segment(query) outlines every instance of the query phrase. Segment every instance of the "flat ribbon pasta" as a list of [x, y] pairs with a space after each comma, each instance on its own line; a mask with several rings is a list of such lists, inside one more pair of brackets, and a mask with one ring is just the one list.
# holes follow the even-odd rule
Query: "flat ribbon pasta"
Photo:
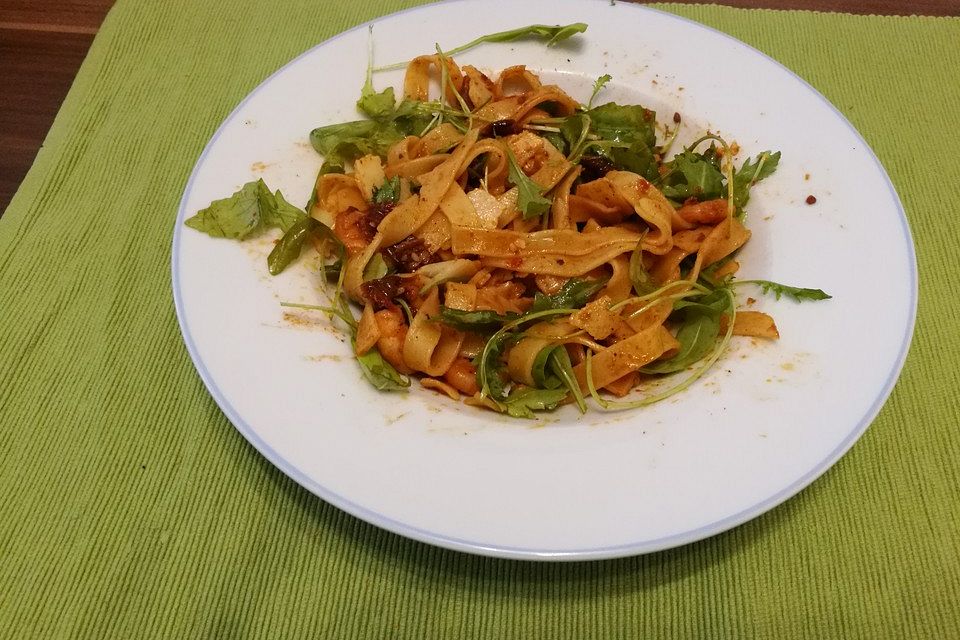
[[[416, 57], [408, 64], [404, 80], [404, 96], [410, 100], [425, 101], [429, 100], [430, 68], [435, 67], [439, 72], [442, 64], [440, 56], [436, 54]], [[453, 105], [457, 104], [457, 98], [453, 87], [460, 87], [463, 82], [463, 76], [458, 65], [450, 58], [445, 58], [450, 83], [445, 87], [444, 95], [448, 104]]]
[[643, 250], [660, 255], [667, 253], [672, 246], [672, 232], [671, 221], [674, 211], [672, 206], [659, 190], [642, 177], [634, 173], [623, 171], [609, 171], [605, 177], [614, 187], [622, 198], [632, 205], [637, 215], [649, 225], [651, 231], [644, 237]]
[[453, 154], [440, 165], [422, 177], [418, 205], [413, 215], [397, 215], [399, 207], [386, 216], [378, 227], [378, 233], [383, 235], [382, 246], [390, 246], [407, 237], [419, 228], [434, 212], [452, 184], [463, 161], [477, 138], [478, 132], [471, 129]]
[[[677, 340], [661, 325], [654, 325], [638, 333], [594, 354], [592, 358], [591, 366], [593, 383], [596, 388], [602, 388], [628, 374], [638, 370], [662, 356], [667, 351], [678, 346]], [[573, 371], [582, 390], [587, 391], [585, 362], [574, 366]]]
[[407, 332], [403, 347], [403, 357], [407, 366], [414, 370], [423, 372], [430, 376], [442, 376], [457, 359], [465, 334], [431, 319], [439, 313], [439, 289], [434, 287], [430, 291], [413, 320]]
[[504, 230], [489, 230], [460, 227], [454, 227], [451, 232], [451, 249], [455, 255], [478, 255], [484, 266], [501, 268], [526, 273], [572, 277], [581, 276], [622, 254], [633, 250], [642, 237], [639, 233], [619, 227], [605, 227], [589, 233], [581, 233], [574, 230], [548, 230], [528, 233]]

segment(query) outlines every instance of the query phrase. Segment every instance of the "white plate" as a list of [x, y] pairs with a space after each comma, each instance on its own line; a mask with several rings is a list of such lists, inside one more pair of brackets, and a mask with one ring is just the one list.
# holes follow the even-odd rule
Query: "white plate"
[[[522, 62], [585, 101], [594, 78], [608, 72], [615, 78], [601, 99], [645, 103], [663, 119], [682, 112], [688, 136], [708, 126], [739, 142], [744, 157], [768, 149], [784, 152], [778, 173], [756, 187], [747, 214], [754, 236], [741, 257], [741, 275], [822, 288], [835, 297], [827, 302], [802, 304], [762, 298], [756, 307], [774, 314], [783, 338], [757, 347], [741, 337], [713, 371], [687, 391], [652, 408], [613, 414], [593, 410], [582, 418], [571, 407], [534, 424], [468, 408], [416, 387], [408, 394], [378, 393], [362, 381], [347, 345], [316, 316], [282, 309], [279, 300], [317, 302], [313, 278], [303, 264], [273, 279], [264, 265], [271, 238], [238, 243], [209, 238], [183, 226], [184, 218], [257, 176], [298, 204], [306, 201], [320, 161], [307, 142], [312, 127], [359, 118], [354, 105], [363, 81], [368, 36], [366, 25], [341, 34], [294, 59], [255, 89], [224, 122], [204, 150], [186, 187], [176, 222], [173, 250], [173, 289], [183, 337], [201, 377], [228, 418], [265, 457], [304, 487], [351, 514], [396, 533], [452, 549], [512, 558], [581, 559], [623, 556], [669, 548], [721, 532], [765, 512], [808, 485], [845, 453], [877, 414], [898, 376], [912, 335], [917, 293], [914, 248], [898, 197], [874, 155], [852, 126], [820, 94], [770, 58], [722, 33], [672, 15], [621, 2], [541, 0], [524, 2], [460, 0], [406, 11], [374, 22], [375, 57], [379, 65], [432, 51], [435, 39], [447, 50], [478, 35], [533, 23], [589, 22], [588, 32], [552, 50], [531, 42], [481, 46], [457, 59], [493, 70]], [[400, 86], [403, 72], [376, 75], [376, 87]], [[814, 207], [803, 202], [810, 193], [818, 198]]]

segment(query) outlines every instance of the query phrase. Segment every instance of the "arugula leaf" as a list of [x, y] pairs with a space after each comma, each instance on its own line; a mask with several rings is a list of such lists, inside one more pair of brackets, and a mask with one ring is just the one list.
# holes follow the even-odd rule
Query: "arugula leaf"
[[[345, 164], [365, 155], [372, 154], [385, 158], [390, 146], [409, 135], [420, 135], [431, 120], [432, 108], [427, 104], [415, 101], [404, 100], [396, 108], [377, 116], [376, 119], [354, 121], [324, 126], [313, 129], [310, 134], [310, 141], [315, 150], [326, 159], [320, 173], [344, 172]], [[378, 109], [388, 101], [384, 98], [374, 106], [369, 106], [373, 110]], [[393, 93], [390, 89], [378, 95]], [[373, 105], [370, 97], [365, 104]]]
[[653, 292], [659, 287], [650, 274], [644, 267], [642, 259], [642, 244], [643, 236], [631, 255], [628, 273], [635, 292], [639, 297]]
[[363, 86], [360, 99], [356, 103], [359, 109], [373, 119], [379, 119], [386, 118], [392, 115], [396, 108], [396, 100], [393, 87], [389, 87], [378, 93], [373, 90], [372, 86], [368, 78], [368, 83]]
[[609, 74], [604, 74], [596, 80], [593, 86], [592, 93], [588, 102], [587, 107], [588, 111], [590, 109], [594, 100], [601, 90], [608, 82], [612, 80], [612, 76]]
[[682, 300], [675, 305], [675, 309], [683, 313], [683, 321], [675, 337], [680, 344], [679, 352], [667, 360], [657, 362], [642, 368], [641, 372], [651, 374], [661, 374], [670, 373], [684, 369], [707, 356], [712, 350], [719, 334], [721, 315], [730, 311], [730, 296], [723, 290], [718, 289], [708, 294], [687, 300]]
[[710, 353], [719, 333], [719, 318], [706, 314], [694, 314], [682, 324], [675, 337], [681, 345], [678, 353], [669, 359], [651, 364], [641, 369], [642, 373], [653, 374], [665, 374], [685, 369]]
[[573, 371], [573, 367], [566, 349], [561, 345], [551, 353], [549, 361], [549, 366], [554, 375], [562, 382], [573, 396], [581, 413], [585, 413], [587, 409], [583, 394]]
[[652, 149], [643, 142], [638, 140], [630, 144], [629, 148], [615, 147], [610, 148], [610, 155], [615, 165], [621, 170], [629, 171], [645, 177], [649, 181], [656, 181], [659, 177], [658, 167]]
[[669, 198], [678, 201], [682, 201], [692, 197], [704, 200], [719, 198], [725, 194], [723, 175], [717, 163], [713, 157], [708, 157], [709, 152], [698, 154], [688, 150], [677, 155], [668, 164], [669, 171], [665, 180], [665, 184], [661, 189], [662, 193]]
[[391, 121], [362, 120], [319, 127], [310, 132], [310, 141], [315, 150], [325, 158], [324, 166], [325, 172], [343, 172], [346, 163], [365, 155], [372, 154], [384, 157], [390, 147], [406, 135]]
[[703, 295], [684, 299], [677, 301], [674, 305], [674, 311], [679, 311], [686, 310], [687, 313], [703, 313], [718, 316], [723, 313], [729, 311], [730, 304], [729, 300], [729, 296], [723, 288], [718, 287]]
[[404, 99], [399, 105], [391, 116], [392, 125], [404, 136], [413, 135], [421, 136], [424, 130], [432, 121], [435, 109], [428, 104], [417, 101]]
[[317, 179], [314, 183], [314, 186], [311, 190], [311, 195], [304, 208], [304, 210], [309, 217], [313, 208], [318, 202], [318, 198], [316, 186], [316, 182], [319, 181], [320, 176], [324, 174], [321, 167], [321, 170], [317, 177]]
[[364, 268], [362, 278], [364, 282], [380, 279], [388, 275], [390, 270], [382, 254], [378, 252], [375, 254]]
[[438, 314], [435, 319], [455, 329], [462, 331], [470, 331], [480, 333], [497, 330], [506, 323], [519, 318], [520, 314], [514, 313], [500, 314], [495, 311], [483, 310], [467, 311], [441, 306]]
[[552, 202], [543, 196], [543, 188], [523, 173], [512, 151], [508, 147], [508, 173], [509, 179], [518, 189], [517, 207], [521, 212], [524, 220], [538, 217], [550, 209]]
[[302, 248], [307, 238], [313, 236], [333, 243], [334, 246], [342, 249], [342, 245], [329, 227], [309, 216], [303, 216], [288, 229], [273, 248], [267, 258], [268, 268], [271, 275], [278, 275], [291, 263], [299, 257]]
[[753, 160], [748, 158], [734, 176], [734, 202], [738, 211], [742, 211], [749, 199], [749, 192], [752, 185], [774, 173], [778, 165], [781, 156], [781, 152], [772, 153], [768, 151], [764, 151]]
[[248, 182], [238, 191], [228, 198], [214, 201], [207, 207], [185, 221], [186, 225], [215, 237], [223, 237], [237, 239], [243, 239], [260, 228], [261, 217], [260, 208], [262, 180], [255, 182]]
[[279, 190], [271, 194], [264, 184], [264, 190], [261, 212], [261, 223], [266, 227], [278, 227], [285, 231], [289, 230], [292, 226], [306, 216], [304, 211], [291, 204], [284, 198]]
[[593, 131], [605, 140], [619, 141], [628, 143], [641, 142], [651, 150], [655, 144], [655, 113], [639, 105], [626, 105], [622, 106], [611, 102], [590, 109], [585, 113], [590, 117]]
[[[330, 264], [325, 263], [321, 265], [321, 272], [324, 280], [331, 280], [335, 281], [339, 280], [340, 274], [344, 266], [344, 260], [343, 256]], [[341, 254], [341, 257], [345, 253], [345, 249]]]
[[400, 179], [398, 175], [388, 179], [378, 188], [374, 190], [372, 199], [374, 204], [381, 204], [387, 202], [395, 204], [399, 203], [400, 191]]
[[[446, 51], [444, 55], [451, 57], [484, 43], [496, 43], [509, 42], [525, 37], [539, 37], [547, 40], [547, 46], [553, 46], [579, 33], [585, 32], [589, 26], [585, 23], [573, 23], [566, 25], [559, 25], [553, 26], [536, 24], [482, 36], [468, 43]], [[405, 61], [375, 68], [374, 71], [386, 71], [405, 68], [409, 61]]]
[[568, 160], [573, 163], [578, 163], [586, 149], [593, 145], [603, 144], [604, 141], [590, 140], [591, 120], [586, 113], [578, 113], [565, 118], [559, 128], [562, 135], [569, 148]]
[[804, 288], [787, 285], [765, 280], [738, 280], [732, 284], [738, 285], [747, 284], [754, 284], [759, 286], [764, 294], [774, 294], [778, 301], [784, 294], [796, 302], [824, 300], [833, 298], [821, 289]]
[[542, 137], [552, 144], [556, 149], [566, 156], [570, 148], [570, 147], [565, 138], [561, 133], [551, 131], [549, 132], [543, 132]]
[[657, 163], [654, 158], [655, 132], [655, 113], [639, 105], [628, 105], [622, 106], [615, 103], [608, 103], [587, 110], [586, 115], [589, 119], [591, 131], [602, 139], [592, 140], [582, 148], [595, 147], [598, 153], [610, 159], [618, 169], [634, 172], [652, 181], [659, 178]]
[[557, 293], [550, 295], [545, 295], [538, 292], [530, 309], [525, 315], [552, 309], [579, 309], [586, 305], [590, 298], [604, 287], [607, 283], [607, 279], [589, 280], [583, 280], [571, 277], [561, 288]]
[[549, 389], [539, 389], [527, 387], [521, 387], [513, 390], [503, 403], [508, 414], [513, 417], [520, 418], [535, 419], [534, 411], [547, 411], [555, 409], [567, 396], [569, 391], [565, 388]]
[[464, 311], [441, 306], [439, 314], [434, 318], [457, 330], [482, 333], [499, 329], [505, 324], [535, 313], [555, 309], [567, 309], [582, 308], [590, 298], [606, 285], [606, 279], [592, 280], [584, 280], [571, 278], [553, 295], [536, 294], [532, 306], [526, 313], [520, 314], [510, 312], [502, 314], [489, 310]]
[[[362, 355], [356, 357], [357, 361], [360, 366], [363, 376], [377, 389], [383, 391], [404, 391], [411, 385], [409, 377], [400, 374], [390, 363], [385, 360], [375, 346]], [[355, 340], [351, 341], [355, 348]]]
[[231, 238], [240, 240], [266, 228], [278, 227], [285, 231], [306, 214], [287, 202], [279, 191], [272, 193], [262, 180], [256, 180], [245, 184], [229, 198], [214, 201], [207, 207], [185, 221], [186, 225], [215, 237]]
[[547, 40], [547, 46], [552, 46], [579, 33], [585, 32], [589, 26], [584, 23], [571, 23], [573, 24], [552, 26], [539, 24], [526, 26], [511, 30], [499, 32], [482, 36], [464, 45], [446, 51], [446, 56], [453, 56], [483, 43], [497, 43], [508, 42], [527, 37], [538, 37]]
[[[317, 176], [327, 175], [325, 174], [334, 173], [341, 174], [345, 173], [345, 165], [341, 162], [338, 164], [325, 159]], [[316, 200], [311, 200], [311, 206]]]
[[575, 147], [584, 135], [584, 128], [588, 128], [590, 124], [590, 118], [584, 114], [575, 114], [563, 119], [563, 122], [559, 125], [560, 134], [571, 150]]
[[481, 389], [481, 393], [490, 397], [497, 403], [507, 396], [506, 386], [499, 373], [506, 368], [501, 358], [505, 348], [520, 338], [516, 335], [504, 332], [496, 334], [490, 338], [478, 357], [479, 361], [475, 365], [477, 369], [477, 382]]
[[557, 378], [549, 374], [548, 369], [551, 357], [556, 349], [563, 349], [563, 345], [550, 345], [540, 350], [534, 359], [531, 369], [531, 376], [537, 388], [552, 389], [559, 387], [563, 383]]
[[361, 95], [356, 104], [358, 109], [375, 119], [385, 118], [392, 114], [396, 106], [396, 101], [393, 88], [389, 87], [383, 91], [378, 93], [374, 90], [372, 82], [373, 68], [373, 25], [368, 25], [368, 58], [364, 84], [361, 90]]

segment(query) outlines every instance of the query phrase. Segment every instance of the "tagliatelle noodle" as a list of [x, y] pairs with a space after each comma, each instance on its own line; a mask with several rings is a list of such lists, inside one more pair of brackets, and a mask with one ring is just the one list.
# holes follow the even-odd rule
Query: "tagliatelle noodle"
[[[409, 64], [406, 71], [404, 82], [404, 96], [410, 100], [425, 101], [429, 100], [430, 70], [435, 67], [439, 76], [442, 63], [439, 54], [419, 56], [413, 59]], [[456, 94], [450, 84], [454, 87], [462, 86], [463, 76], [458, 65], [451, 58], [446, 58], [446, 65], [450, 80], [444, 91], [444, 96], [450, 105], [456, 104]]]

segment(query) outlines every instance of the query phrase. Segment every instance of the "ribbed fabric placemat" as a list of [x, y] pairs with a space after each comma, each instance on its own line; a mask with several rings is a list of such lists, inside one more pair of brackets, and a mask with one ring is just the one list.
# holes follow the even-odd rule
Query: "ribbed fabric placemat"
[[[89, 638], [191, 637], [448, 638], [670, 637], [681, 638], [960, 638], [960, 432], [956, 274], [960, 236], [960, 126], [960, 19], [886, 18], [671, 5], [664, 8], [718, 28], [772, 55], [820, 89], [859, 128], [888, 170], [908, 212], [918, 250], [921, 294], [915, 341], [900, 382], [879, 417], [854, 449], [824, 477], [785, 505], [728, 533], [671, 551], [616, 561], [558, 565], [493, 560], [436, 549], [377, 530], [329, 506], [294, 484], [257, 454], [228, 423], [200, 382], [182, 344], [173, 311], [169, 273], [173, 221], [185, 180], [209, 136], [245, 94], [291, 57], [346, 28], [417, 2], [392, 0], [343, 2], [231, 0], [119, 1], [104, 24], [36, 162], [0, 225], [0, 637]], [[884, 278], [884, 264], [859, 264], [867, 277]]]

